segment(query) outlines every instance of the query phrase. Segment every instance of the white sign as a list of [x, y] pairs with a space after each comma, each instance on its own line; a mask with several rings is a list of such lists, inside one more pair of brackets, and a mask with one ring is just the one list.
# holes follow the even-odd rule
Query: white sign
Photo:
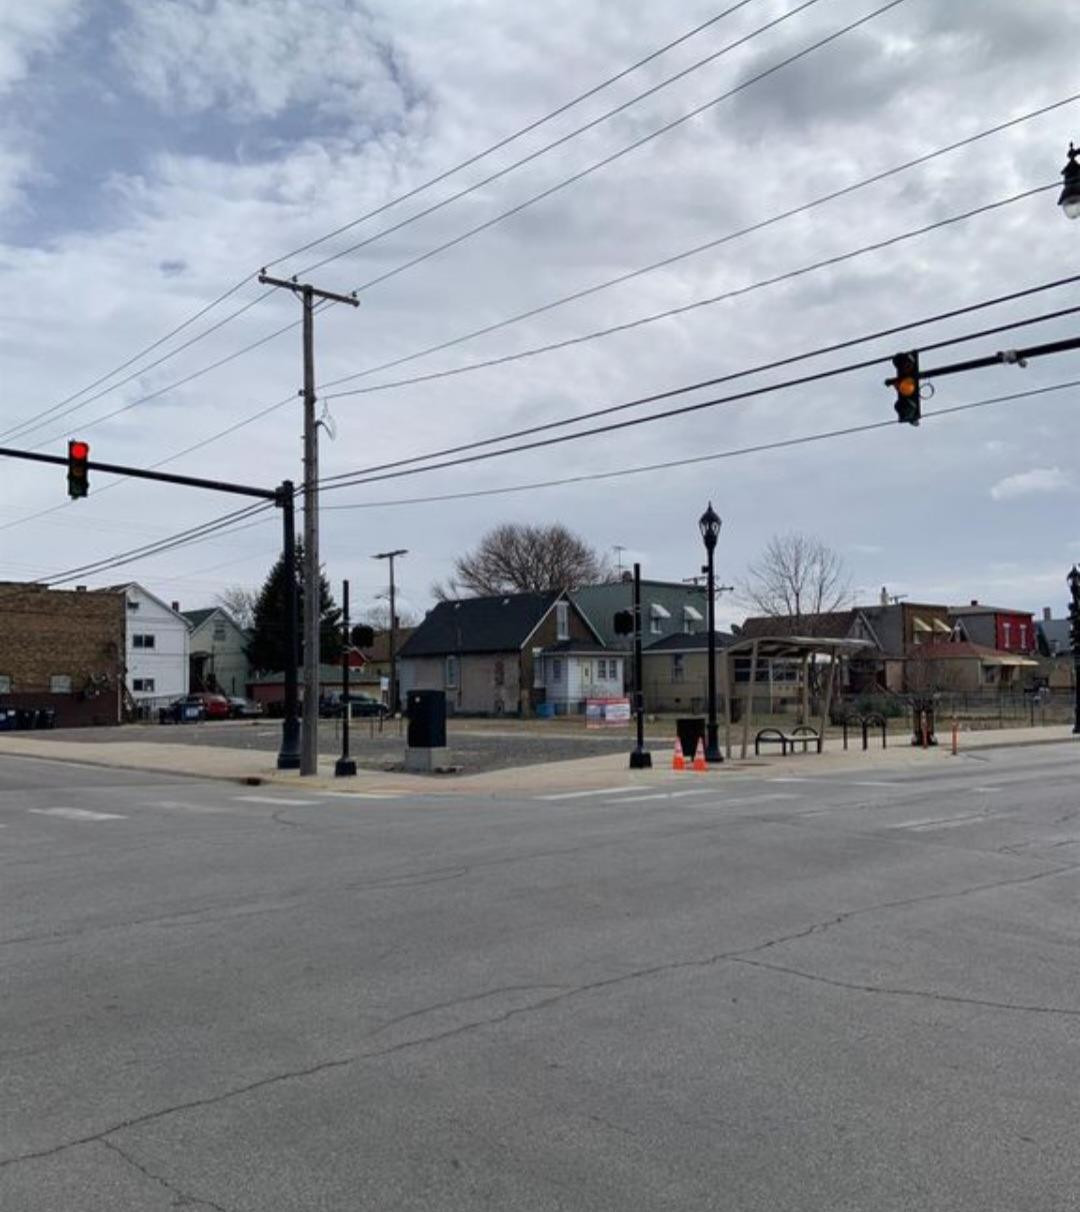
[[629, 724], [631, 716], [629, 699], [625, 697], [586, 699], [586, 728], [622, 727]]

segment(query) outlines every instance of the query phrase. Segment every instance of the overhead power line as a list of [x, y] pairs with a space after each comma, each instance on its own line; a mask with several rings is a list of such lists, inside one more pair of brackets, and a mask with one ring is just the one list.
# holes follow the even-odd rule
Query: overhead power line
[[[399, 499], [369, 501], [323, 506], [325, 510], [344, 511], [447, 502], [524, 492], [624, 477], [779, 450], [872, 431], [897, 428], [897, 422], [893, 419], [844, 427], [717, 452], [643, 465], [494, 488]], [[1042, 396], [1080, 386], [1080, 378], [1075, 380], [934, 410], [923, 410], [922, 419], [947, 416], [1023, 399]]]
[[[472, 364], [464, 370], [472, 370], [506, 364], [583, 344], [608, 336], [630, 331], [661, 320], [671, 318], [778, 285], [916, 238], [1022, 201], [1060, 187], [1058, 182], [1035, 187], [859, 247], [743, 286], [617, 324], [499, 357]], [[367, 393], [372, 389], [358, 388], [322, 396], [326, 401]], [[453, 370], [422, 377], [425, 379], [448, 377], [463, 370]]]
[[698, 116], [892, 10], [907, 0], [889, 0], [884, 5], [742, 81], [737, 85], [630, 143], [624, 147], [487, 220], [368, 280], [355, 288], [357, 292], [362, 292], [399, 275], [462, 243], [604, 168], [657, 138], [683, 125]]
[[[525, 136], [599, 93], [750, 4], [753, 0], [740, 1], [721, 11], [590, 88], [454, 165], [346, 223], [266, 263], [267, 268], [308, 251], [422, 193]], [[58, 412], [137, 363], [222, 304], [255, 278], [255, 273], [246, 275], [172, 329], [78, 391], [66, 397], [35, 417], [29, 418], [0, 435], [0, 441], [20, 431], [30, 422]], [[87, 405], [154, 368], [217, 331], [274, 293], [266, 291], [172, 351], [82, 403]]]
[[[803, 0], [800, 4], [743, 36], [567, 133], [451, 195], [358, 242], [329, 255], [299, 271], [300, 276], [305, 276], [333, 262], [350, 255], [474, 193], [600, 125], [785, 22], [821, 1]], [[586, 175], [688, 120], [684, 117], [647, 136], [586, 171]], [[702, 108], [708, 108], [731, 94], [724, 94], [722, 98], [714, 99]], [[559, 189], [580, 178], [576, 176], [559, 185]], [[547, 190], [536, 199], [548, 196]], [[507, 214], [518, 213], [518, 207]], [[493, 220], [498, 223], [505, 215]], [[396, 270], [387, 276], [392, 276], [401, 270]], [[420, 259], [428, 259], [432, 252]], [[743, 87], [755, 82], [751, 80]], [[486, 225], [476, 230], [484, 230]]]
[[[982, 309], [995, 303], [1020, 297], [1029, 292], [1016, 292], [1011, 296], [958, 309], [921, 320], [887, 328], [723, 375], [616, 404], [490, 437], [325, 478], [321, 483], [328, 485], [340, 480], [406, 466], [584, 422], [770, 371], [786, 367], [927, 325]], [[928, 352], [1066, 317], [1080, 313], [1080, 304], [931, 343], [920, 343], [920, 351]], [[847, 373], [881, 363], [882, 357], [874, 357], [842, 368], [839, 373]], [[814, 380], [813, 375], [756, 390], [766, 392]], [[1080, 275], [1075, 275], [1070, 281], [1080, 280]]]
[[[454, 337], [348, 375], [320, 384], [322, 390], [400, 366], [490, 334], [625, 283], [735, 241], [844, 197], [1080, 100], [1080, 92], [981, 130], [971, 135], [871, 175], [762, 220], [642, 266]], [[376, 384], [349, 394], [370, 393], [455, 376], [503, 363], [506, 358], [495, 358], [458, 367]], [[506, 355], [510, 359], [525, 355]]]
[[[488, 489], [376, 501], [352, 502], [322, 507], [332, 510], [372, 509], [473, 499], [612, 479], [740, 457], [810, 444], [841, 437], [886, 429], [897, 430], [893, 419], [848, 426], [716, 452], [636, 466]], [[46, 580], [53, 585], [102, 572], [183, 546], [194, 545], [211, 537], [239, 532], [265, 523], [270, 518], [260, 517], [229, 526], [227, 518], [218, 519], [215, 531], [202, 536], [176, 537], [176, 541], [149, 552], [127, 552], [84, 569], [54, 575]], [[1080, 386], [1080, 378], [1066, 382], [997, 396], [935, 410], [923, 410], [923, 419], [952, 415], [1023, 399], [1036, 398]], [[264, 511], [272, 507], [262, 504], [251, 509]]]

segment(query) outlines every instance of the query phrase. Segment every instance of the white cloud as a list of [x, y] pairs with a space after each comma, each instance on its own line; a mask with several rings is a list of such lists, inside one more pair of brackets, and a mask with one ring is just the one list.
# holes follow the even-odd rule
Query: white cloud
[[275, 117], [294, 106], [306, 106], [373, 128], [398, 117], [406, 107], [404, 67], [371, 13], [347, 0], [129, 0], [130, 22], [113, 36], [117, 55], [137, 89], [164, 109], [198, 114], [224, 107], [235, 120]]
[[1072, 478], [1056, 466], [1045, 468], [1033, 468], [1027, 471], [1010, 475], [998, 481], [990, 490], [990, 495], [994, 500], [1005, 501], [1029, 496], [1063, 492], [1071, 490], [1073, 486]]
[[77, 23], [83, 7], [83, 0], [10, 0], [0, 8], [0, 94], [26, 77], [35, 55], [55, 50], [62, 39]]

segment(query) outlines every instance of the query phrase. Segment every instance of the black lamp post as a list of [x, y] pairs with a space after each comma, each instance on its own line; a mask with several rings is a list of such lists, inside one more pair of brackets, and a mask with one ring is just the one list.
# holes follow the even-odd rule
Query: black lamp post
[[1074, 219], [1080, 218], [1080, 166], [1077, 162], [1080, 151], [1070, 143], [1067, 163], [1062, 172], [1064, 184], [1058, 203], [1062, 208], [1067, 218]]
[[708, 660], [707, 681], [708, 715], [705, 756], [708, 763], [721, 763], [723, 759], [719, 749], [716, 698], [715, 586], [714, 565], [714, 554], [722, 523], [712, 506], [710, 501], [706, 510], [699, 520], [699, 526], [707, 553], [707, 563], [701, 570], [707, 574], [707, 644]]
[[1067, 577], [1071, 598], [1069, 609], [1070, 625], [1070, 637], [1074, 667], [1074, 719], [1073, 734], [1080, 734], [1080, 571], [1075, 564]]

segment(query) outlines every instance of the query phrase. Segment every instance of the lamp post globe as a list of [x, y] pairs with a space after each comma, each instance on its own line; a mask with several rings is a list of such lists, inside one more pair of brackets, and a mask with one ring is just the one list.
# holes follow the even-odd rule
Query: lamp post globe
[[1062, 171], [1063, 183], [1063, 188], [1058, 202], [1067, 218], [1074, 220], [1080, 217], [1080, 166], [1077, 162], [1077, 158], [1080, 154], [1080, 150], [1070, 143], [1067, 163]]
[[720, 518], [716, 513], [710, 501], [706, 510], [699, 520], [699, 527], [707, 551], [714, 551], [716, 546], [722, 523]]
[[719, 763], [724, 760], [719, 750], [716, 696], [715, 582], [714, 567], [714, 554], [722, 523], [710, 501], [699, 521], [699, 529], [707, 552], [707, 562], [703, 570], [707, 575], [707, 682], [708, 714], [706, 735], [705, 758], [708, 763]]

